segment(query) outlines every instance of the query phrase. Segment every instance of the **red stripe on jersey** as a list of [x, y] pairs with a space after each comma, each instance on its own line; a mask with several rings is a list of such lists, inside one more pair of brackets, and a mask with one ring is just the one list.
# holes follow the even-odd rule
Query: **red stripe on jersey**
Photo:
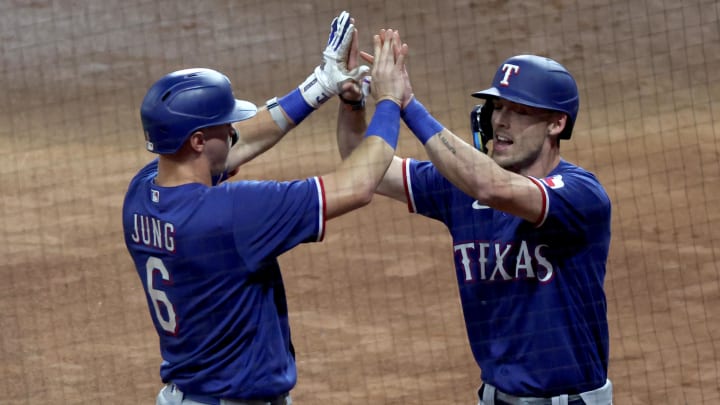
[[539, 189], [541, 193], [542, 204], [541, 211], [539, 218], [533, 223], [536, 228], [541, 226], [545, 221], [547, 217], [548, 211], [548, 205], [549, 199], [546, 188], [544, 186], [540, 181], [532, 177], [528, 177]]
[[416, 213], [416, 209], [414, 205], [414, 201], [410, 187], [409, 175], [408, 170], [409, 172], [409, 159], [406, 158], [402, 160], [402, 172], [403, 182], [408, 209], [409, 213]]
[[324, 185], [322, 177], [318, 175], [317, 182], [319, 189], [321, 209], [320, 228], [318, 237], [317, 242], [323, 241], [326, 227], [326, 199]]

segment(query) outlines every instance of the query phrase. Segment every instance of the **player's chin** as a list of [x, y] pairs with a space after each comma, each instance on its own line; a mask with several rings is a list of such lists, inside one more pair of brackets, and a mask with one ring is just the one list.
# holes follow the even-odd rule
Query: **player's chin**
[[512, 158], [508, 152], [504, 150], [500, 150], [493, 148], [490, 152], [491, 158], [500, 166], [505, 168], [506, 165], [510, 165], [512, 162]]
[[518, 167], [522, 166], [522, 160], [517, 157], [507, 153], [506, 154], [493, 152], [492, 157], [495, 162], [501, 167], [506, 170], [517, 172]]

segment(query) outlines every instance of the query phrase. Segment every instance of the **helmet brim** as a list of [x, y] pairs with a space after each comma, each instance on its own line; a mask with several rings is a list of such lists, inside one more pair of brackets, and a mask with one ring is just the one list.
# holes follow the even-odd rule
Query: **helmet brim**
[[257, 114], [257, 106], [253, 103], [248, 101], [235, 99], [235, 106], [233, 110], [224, 118], [225, 123], [230, 123], [242, 121], [246, 120], [251, 118]]
[[487, 89], [473, 93], [472, 94], [473, 97], [485, 99], [495, 98], [499, 98], [500, 97], [500, 93], [499, 92], [495, 87], [492, 87]]
[[498, 98], [510, 101], [519, 104], [532, 107], [539, 108], [547, 110], [563, 112], [568, 114], [568, 112], [558, 109], [552, 109], [547, 106], [542, 104], [529, 101], [527, 97], [509, 94], [503, 94], [495, 87], [491, 87], [491, 88], [473, 93], [472, 94], [473, 97], [480, 98], [487, 100], [498, 99]]

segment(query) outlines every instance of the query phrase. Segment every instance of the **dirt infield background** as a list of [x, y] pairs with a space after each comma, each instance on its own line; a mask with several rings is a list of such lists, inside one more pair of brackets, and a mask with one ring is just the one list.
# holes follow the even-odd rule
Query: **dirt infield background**
[[[224, 71], [232, 80], [238, 97], [261, 103], [298, 85], [318, 62], [332, 16], [347, 8], [357, 20], [363, 49], [371, 50], [371, 34], [382, 27], [398, 28], [411, 48], [409, 68], [417, 95], [441, 122], [458, 134], [468, 136], [468, 114], [475, 101], [469, 94], [488, 85], [498, 63], [516, 53], [546, 54], [564, 63], [574, 74], [581, 88], [581, 109], [573, 140], [562, 144], [564, 157], [597, 173], [614, 202], [613, 241], [606, 282], [611, 332], [610, 378], [614, 381], [616, 404], [712, 404], [720, 402], [720, 141], [720, 6], [716, 0], [663, 1], [561, 0], [538, 2], [511, 0], [378, 1], [182, 0], [7, 0], [0, 2], [0, 360], [0, 404], [151, 404], [159, 387], [159, 352], [140, 284], [123, 244], [120, 211], [125, 188], [133, 173], [153, 156], [144, 151], [137, 108], [149, 84], [170, 70], [203, 65]], [[451, 260], [450, 238], [443, 225], [408, 213], [404, 206], [378, 196], [370, 206], [329, 223], [325, 243], [302, 246], [282, 257], [300, 379], [293, 395], [296, 404], [474, 404], [479, 375], [467, 345]], [[334, 138], [336, 100], [332, 100], [268, 153], [247, 165], [237, 178], [291, 179], [329, 172], [339, 161]], [[425, 155], [414, 139], [404, 128], [398, 154], [424, 159]]]

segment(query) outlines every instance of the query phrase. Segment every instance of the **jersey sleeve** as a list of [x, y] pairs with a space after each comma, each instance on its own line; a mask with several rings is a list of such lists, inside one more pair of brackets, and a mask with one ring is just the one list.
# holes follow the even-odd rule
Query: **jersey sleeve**
[[543, 212], [535, 227], [556, 228], [566, 234], [573, 235], [583, 235], [592, 230], [595, 224], [608, 224], [610, 216], [611, 206], [609, 197], [597, 179], [591, 173], [580, 170], [569, 170], [540, 179], [530, 178], [540, 189], [543, 196]]
[[431, 162], [427, 161], [418, 161], [411, 159], [403, 159], [403, 179], [409, 212], [418, 214], [441, 221], [445, 221], [447, 216], [446, 207], [451, 206], [452, 192], [452, 184], [440, 174]]
[[233, 222], [236, 247], [242, 252], [244, 257], [257, 262], [269, 258], [275, 258], [301, 243], [321, 241], [324, 237], [325, 223], [325, 198], [321, 178], [315, 177], [310, 179], [287, 182], [267, 181], [248, 181], [226, 183], [233, 194]]

